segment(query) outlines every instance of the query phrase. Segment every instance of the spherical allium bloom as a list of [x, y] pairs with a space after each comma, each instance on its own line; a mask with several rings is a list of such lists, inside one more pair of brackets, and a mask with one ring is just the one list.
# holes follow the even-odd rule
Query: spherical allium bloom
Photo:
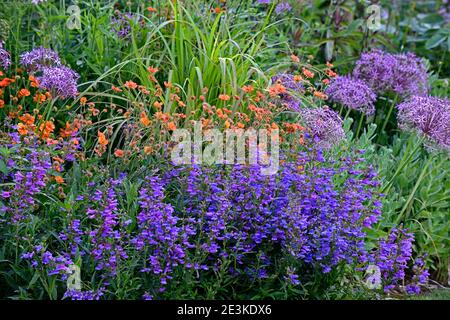
[[299, 81], [295, 80], [295, 76], [291, 74], [286, 73], [282, 73], [272, 77], [272, 83], [279, 83], [285, 87], [288, 92], [280, 94], [279, 95], [282, 102], [287, 105], [288, 109], [295, 111], [300, 111], [300, 104], [301, 100], [294, 95], [304, 92], [304, 88], [303, 84]]
[[42, 75], [37, 78], [40, 88], [47, 90], [51, 92], [53, 96], [57, 96], [63, 98], [75, 97], [78, 93], [77, 86], [77, 82], [79, 75], [75, 72], [69, 68], [64, 66], [60, 66], [58, 67], [44, 67], [42, 70]]
[[403, 97], [408, 97], [414, 95], [426, 95], [428, 92], [428, 77], [426, 67], [422, 59], [418, 57], [413, 53], [408, 52], [404, 54], [398, 54], [394, 56], [396, 63], [393, 72], [392, 86], [391, 90]]
[[426, 67], [421, 59], [412, 53], [400, 54], [396, 55], [388, 53], [378, 49], [375, 49], [369, 52], [363, 53], [357, 62], [353, 73], [353, 77], [364, 81], [377, 93], [393, 92], [398, 94], [403, 97], [407, 97], [413, 95], [422, 95], [428, 93], [427, 76]]
[[275, 11], [278, 14], [290, 11], [292, 9], [291, 5], [287, 2], [281, 2], [276, 6]]
[[42, 71], [44, 67], [45, 68], [60, 66], [61, 62], [58, 54], [54, 51], [43, 47], [38, 48], [31, 50], [33, 51], [23, 53], [20, 57], [20, 63], [30, 72]]
[[343, 127], [343, 121], [338, 113], [325, 106], [324, 108], [304, 108], [300, 110], [301, 117], [306, 126], [311, 132], [313, 138], [317, 140], [318, 145], [322, 148], [328, 149], [345, 139], [345, 133]]
[[439, 147], [450, 152], [450, 101], [449, 99], [426, 96], [425, 97], [413, 96], [409, 101], [402, 103], [397, 106], [399, 128], [406, 130], [414, 130], [426, 136], [431, 141]]
[[11, 63], [10, 55], [7, 51], [3, 49], [3, 44], [0, 40], [0, 65], [4, 70], [8, 69]]
[[356, 63], [353, 73], [354, 78], [365, 81], [375, 92], [380, 93], [388, 90], [393, 77], [393, 69], [395, 64], [395, 60], [392, 55], [386, 53], [378, 49], [373, 49], [372, 51], [364, 53], [363, 52], [360, 58]]
[[371, 116], [375, 111], [374, 103], [376, 100], [376, 95], [368, 85], [363, 81], [346, 76], [341, 76], [334, 79], [327, 88], [325, 92], [332, 101], [339, 103], [347, 107], [364, 113]]
[[126, 39], [131, 37], [132, 26], [132, 22], [135, 18], [135, 14], [128, 12], [124, 13], [118, 12], [115, 16], [111, 18], [111, 24], [113, 32], [121, 39]]

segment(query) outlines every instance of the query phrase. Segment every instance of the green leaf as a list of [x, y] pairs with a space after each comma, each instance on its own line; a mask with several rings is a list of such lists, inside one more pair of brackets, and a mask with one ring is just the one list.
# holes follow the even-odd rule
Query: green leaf
[[444, 19], [442, 15], [435, 13], [425, 16], [421, 21], [422, 23], [431, 24], [440, 24], [444, 22]]
[[9, 174], [8, 173], [8, 169], [4, 161], [0, 159], [0, 172], [4, 174], [5, 175]]
[[431, 49], [436, 47], [439, 45], [443, 42], [444, 42], [447, 37], [447, 36], [440, 33], [436, 33], [436, 34], [432, 36], [429, 40], [426, 41], [425, 45], [426, 49]]

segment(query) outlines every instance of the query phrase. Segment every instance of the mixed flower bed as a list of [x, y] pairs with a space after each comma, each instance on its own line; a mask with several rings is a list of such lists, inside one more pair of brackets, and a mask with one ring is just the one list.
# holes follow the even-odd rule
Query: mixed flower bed
[[[364, 18], [355, 13], [354, 21], [343, 11], [344, 3], [307, 4], [300, 1], [166, 1], [148, 4], [130, 2], [80, 3], [79, 28], [70, 28], [55, 17], [66, 10], [48, 0], [8, 7], [0, 17], [9, 26], [0, 39], [0, 298], [30, 299], [331, 299], [400, 297], [427, 291], [431, 283], [446, 283], [449, 247], [449, 199], [450, 103], [444, 62], [392, 43], [386, 46], [377, 36], [393, 37], [388, 28], [373, 33], [361, 24], [350, 34], [340, 35], [339, 31]], [[197, 152], [205, 152], [212, 140], [204, 140], [192, 150], [192, 164], [175, 163], [171, 157], [178, 142], [172, 138], [181, 130], [184, 134], [198, 131], [206, 137], [215, 130], [240, 135], [251, 130], [276, 134], [280, 145], [276, 159], [272, 141], [245, 139], [247, 148], [254, 142], [256, 163], [246, 150], [247, 161], [205, 163], [196, 161]], [[364, 36], [359, 52], [339, 49], [339, 38]], [[277, 171], [265, 175], [263, 160], [267, 144], [273, 147], [265, 156], [277, 161]], [[334, 27], [335, 36], [323, 35], [302, 20], [322, 28]], [[41, 24], [59, 29], [54, 35], [39, 31]], [[440, 11], [441, 23], [448, 29], [448, 15]], [[329, 55], [330, 42], [336, 50]]]

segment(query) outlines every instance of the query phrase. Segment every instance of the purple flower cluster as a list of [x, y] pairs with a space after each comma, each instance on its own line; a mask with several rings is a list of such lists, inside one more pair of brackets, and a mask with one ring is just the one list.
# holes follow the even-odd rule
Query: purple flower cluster
[[40, 88], [47, 90], [51, 92], [53, 96], [57, 96], [63, 98], [67, 98], [74, 97], [78, 94], [77, 86], [77, 82], [79, 75], [75, 72], [69, 68], [64, 66], [57, 67], [49, 67], [51, 68], [44, 67], [42, 70], [42, 75], [37, 78]]
[[411, 282], [407, 285], [406, 285], [405, 289], [408, 294], [419, 294], [420, 292], [420, 286], [422, 285], [426, 285], [428, 281], [429, 273], [428, 269], [425, 267], [424, 256], [423, 257], [419, 257], [415, 259], [414, 264], [412, 270], [413, 274], [414, 274]]
[[[275, 12], [278, 14], [280, 14], [284, 12], [288, 12], [292, 9], [291, 5], [287, 2], [285, 1], [281, 1], [283, 2], [278, 3], [276, 7], [275, 8]], [[258, 3], [261, 4], [269, 4], [273, 1], [271, 0], [258, 0]]]
[[132, 25], [132, 21], [135, 20], [135, 14], [128, 12], [125, 13], [117, 12], [116, 16], [112, 17], [111, 22], [112, 29], [119, 39], [128, 39], [131, 37]]
[[291, 5], [287, 2], [281, 2], [276, 6], [275, 11], [278, 14], [285, 12], [289, 12], [292, 8]]
[[14, 149], [18, 152], [22, 152], [22, 154], [17, 154], [17, 157], [12, 157], [8, 159], [2, 159], [7, 165], [10, 171], [6, 174], [0, 172], [0, 182], [4, 183], [12, 181], [13, 185], [4, 187], [0, 194], [0, 198], [3, 204], [0, 208], [0, 212], [7, 215], [12, 223], [17, 223], [28, 218], [28, 213], [33, 212], [36, 201], [36, 195], [40, 193], [46, 185], [46, 176], [51, 167], [50, 157], [48, 153], [37, 149], [36, 145], [30, 141], [27, 145], [22, 148]]
[[146, 266], [140, 270], [146, 273], [150, 272], [158, 276], [162, 289], [166, 285], [168, 280], [172, 278], [171, 274], [177, 266], [186, 264], [186, 250], [192, 246], [189, 242], [189, 237], [195, 234], [195, 229], [188, 225], [184, 226], [180, 225], [180, 218], [176, 216], [172, 205], [163, 203], [164, 197], [164, 188], [161, 179], [157, 177], [148, 177], [144, 186], [142, 186], [139, 192], [139, 204], [141, 210], [136, 218], [137, 220], [137, 235], [130, 241], [138, 251], [146, 252]]
[[338, 113], [325, 106], [322, 108], [301, 108], [300, 113], [301, 117], [306, 127], [310, 130], [313, 137], [317, 140], [318, 146], [327, 149], [345, 139], [345, 133], [343, 127], [343, 121]]
[[47, 270], [47, 276], [59, 275], [62, 280], [66, 280], [71, 273], [70, 267], [74, 264], [67, 255], [60, 255], [55, 257], [52, 253], [44, 249], [45, 248], [41, 245], [34, 246], [32, 251], [26, 252], [21, 254], [20, 259], [26, 260], [30, 262], [32, 267], [36, 269], [38, 268]]
[[[219, 269], [222, 259], [232, 258], [237, 264], [231, 272], [247, 272], [247, 267], [260, 256], [265, 256], [263, 265], [270, 266], [276, 248], [281, 247], [284, 253], [294, 257], [298, 260], [327, 272], [344, 260], [350, 263], [356, 261], [364, 245], [364, 227], [370, 227], [379, 217], [381, 203], [377, 200], [375, 172], [370, 169], [361, 170], [357, 169], [362, 159], [345, 159], [339, 168], [323, 166], [321, 152], [315, 156], [308, 154], [299, 154], [298, 162], [284, 163], [277, 177], [261, 175], [259, 166], [234, 166], [230, 172], [220, 169], [192, 168], [188, 176], [176, 184], [183, 186], [188, 192], [184, 201], [189, 217], [194, 219], [193, 227], [201, 229], [196, 233], [205, 237], [197, 249], [209, 256], [210, 266], [213, 270]], [[338, 190], [333, 183], [334, 178], [348, 174], [347, 179]], [[260, 278], [266, 273], [265, 267], [257, 271]], [[303, 170], [299, 170], [300, 164], [308, 166]], [[288, 277], [295, 282], [294, 276]]]
[[288, 92], [279, 95], [282, 103], [286, 105], [289, 110], [296, 111], [300, 111], [300, 99], [296, 95], [303, 93], [305, 90], [303, 85], [301, 82], [294, 80], [294, 75], [286, 73], [282, 73], [272, 77], [272, 83], [279, 83], [285, 87]]
[[415, 130], [424, 135], [432, 142], [439, 147], [450, 152], [450, 100], [443, 98], [413, 96], [409, 101], [401, 103], [397, 106], [399, 127], [406, 130]]
[[79, 79], [79, 75], [68, 67], [62, 65], [58, 54], [50, 49], [40, 47], [28, 52], [22, 54], [20, 60], [21, 64], [26, 68], [28, 72], [35, 73], [40, 73], [41, 75], [37, 77], [39, 88], [50, 91], [53, 95], [64, 99], [76, 96], [78, 92], [77, 87], [77, 80]]
[[[412, 246], [414, 239], [413, 235], [402, 229], [393, 228], [385, 239], [381, 239], [378, 244], [377, 249], [369, 254], [368, 259], [369, 264], [378, 266], [381, 272], [381, 280], [384, 286], [384, 291], [388, 292], [404, 283], [408, 267], [408, 263], [412, 261]], [[428, 275], [428, 271], [424, 267], [423, 260], [418, 258], [414, 267], [413, 268], [413, 272], [415, 272], [414, 281], [407, 288], [408, 293], [419, 293], [420, 291], [418, 285], [426, 283]]]
[[35, 72], [40, 71], [45, 68], [56, 67], [62, 65], [58, 54], [54, 51], [50, 49], [42, 47], [40, 47], [32, 50], [33, 51], [23, 53], [20, 57], [20, 63], [26, 68], [28, 72]]
[[102, 288], [96, 291], [90, 290], [84, 291], [72, 289], [73, 290], [67, 290], [64, 295], [63, 298], [69, 298], [72, 300], [100, 300], [100, 299], [104, 294], [104, 288]]
[[426, 68], [423, 60], [412, 53], [400, 54], [391, 54], [378, 49], [375, 49], [369, 52], [363, 53], [357, 62], [353, 73], [353, 77], [363, 81], [367, 84], [377, 93], [393, 92], [403, 97], [407, 97], [413, 95], [423, 95], [428, 93], [428, 81]]
[[8, 69], [11, 63], [11, 60], [10, 55], [7, 51], [3, 49], [3, 44], [0, 40], [0, 65], [4, 70]]
[[371, 115], [375, 112], [375, 108], [374, 104], [376, 100], [376, 95], [368, 85], [363, 81], [358, 79], [354, 79], [349, 76], [341, 76], [334, 79], [327, 88], [325, 92], [331, 100], [347, 107], [364, 113], [367, 115]]

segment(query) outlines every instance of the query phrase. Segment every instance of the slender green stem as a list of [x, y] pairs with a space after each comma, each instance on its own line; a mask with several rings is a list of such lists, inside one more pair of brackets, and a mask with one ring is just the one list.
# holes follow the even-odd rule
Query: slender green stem
[[364, 117], [365, 117], [364, 114], [365, 113], [361, 113], [357, 129], [356, 133], [355, 138], [358, 138], [362, 125]]
[[[403, 216], [407, 210], [414, 197], [416, 192], [420, 185], [420, 184], [425, 176], [425, 175], [430, 164], [433, 160], [433, 157], [430, 156], [427, 161], [424, 165], [422, 170], [410, 194], [402, 209], [400, 213], [397, 217], [397, 219], [396, 223], [398, 224], [402, 220]], [[403, 221], [405, 221], [407, 217], [405, 215], [405, 219], [403, 219]]]
[[384, 187], [382, 190], [382, 193], [385, 193], [389, 191], [395, 179], [410, 162], [414, 155], [419, 149], [422, 145], [424, 138], [422, 137], [416, 145], [412, 152], [408, 153], [408, 150], [410, 146], [413, 139], [411, 137], [408, 144], [407, 149], [404, 154], [401, 161], [400, 162], [400, 166], [399, 166], [390, 180]]
[[386, 129], [387, 124], [389, 121], [394, 108], [396, 104], [398, 99], [398, 95], [396, 95], [393, 99], [389, 109], [388, 113], [382, 126], [380, 132], [380, 136], [383, 131], [384, 133], [385, 127]]

